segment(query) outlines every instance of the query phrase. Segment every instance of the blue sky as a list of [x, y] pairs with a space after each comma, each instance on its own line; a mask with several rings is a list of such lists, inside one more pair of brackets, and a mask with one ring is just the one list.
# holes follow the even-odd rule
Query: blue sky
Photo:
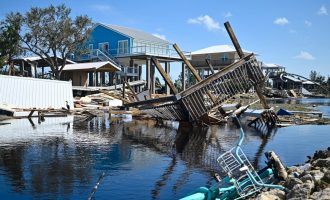
[[[75, 1], [28, 0], [24, 1], [14, 0], [0, 0], [1, 4], [0, 11], [0, 18], [3, 19], [6, 14], [11, 11], [25, 12], [32, 6], [44, 7], [52, 4], [56, 5], [62, 3], [72, 9], [72, 15], [87, 14], [95, 22], [100, 22], [136, 28], [146, 32], [158, 35], [173, 43], [177, 43], [184, 51], [193, 51], [213, 45], [226, 44], [232, 44], [224, 28], [223, 23], [229, 21], [234, 30], [242, 48], [259, 54], [258, 59], [266, 63], [274, 63], [285, 66], [289, 72], [308, 76], [311, 70], [315, 70], [325, 76], [330, 75], [330, 36], [330, 2], [325, 0], [279, 0], [275, 1], [257, 0], [245, 1], [231, 0], [207, 0], [203, 1], [191, 0], [167, 0], [161, 1], [153, 0], [129, 1], [125, 0], [107, 1], [96, 0], [90, 1], [85, 0]], [[171, 77], [176, 78], [179, 68], [174, 66], [171, 73]]]

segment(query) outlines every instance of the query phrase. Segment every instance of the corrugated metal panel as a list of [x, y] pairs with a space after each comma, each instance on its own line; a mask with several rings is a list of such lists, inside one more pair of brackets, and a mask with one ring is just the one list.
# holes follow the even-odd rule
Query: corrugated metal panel
[[72, 82], [63, 81], [49, 80], [32, 78], [20, 77], [12, 76], [0, 75], [0, 104], [7, 104], [12, 106], [16, 108], [52, 108], [59, 109], [66, 106], [66, 102], [67, 100], [71, 108], [73, 108]]

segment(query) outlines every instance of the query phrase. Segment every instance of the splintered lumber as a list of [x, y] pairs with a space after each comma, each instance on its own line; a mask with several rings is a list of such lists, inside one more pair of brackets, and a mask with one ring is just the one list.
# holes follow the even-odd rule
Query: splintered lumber
[[[245, 55], [241, 54], [242, 58], [203, 80], [201, 79], [196, 71], [188, 60], [175, 43], [173, 46], [185, 64], [191, 71], [196, 78], [198, 82], [194, 85], [176, 95], [170, 96], [166, 98], [161, 98], [125, 104], [126, 107], [135, 107], [139, 109], [143, 112], [153, 117], [168, 120], [186, 121], [195, 122], [200, 122], [202, 117], [208, 115], [215, 108], [219, 107], [237, 94], [244, 93], [254, 85], [258, 86], [258, 84], [264, 81], [264, 76], [262, 72], [260, 64], [253, 54]], [[270, 113], [270, 123], [274, 122], [272, 113]], [[220, 122], [224, 119], [225, 115], [223, 115], [219, 118]], [[262, 96], [259, 96], [260, 100], [263, 101]], [[267, 103], [263, 106], [266, 107]], [[259, 91], [257, 87], [257, 92]]]
[[[244, 53], [239, 43], [229, 22], [227, 22], [224, 24], [227, 31], [237, 52], [239, 56], [241, 59], [244, 58]], [[268, 109], [270, 108], [267, 103], [265, 98], [262, 93], [261, 89], [257, 83], [256, 84], [255, 82], [254, 87], [264, 109]], [[249, 77], [253, 76], [251, 75], [252, 73], [248, 67], [248, 71]]]
[[134, 97], [136, 100], [137, 101], [139, 101], [139, 99], [137, 95], [131, 86], [127, 81], [124, 81], [126, 85], [132, 93]]
[[[201, 117], [209, 112], [214, 108], [223, 105], [223, 103], [237, 94], [245, 92], [248, 88], [252, 87], [255, 81], [258, 82], [264, 78], [259, 63], [252, 54], [250, 54], [220, 71], [207, 78], [174, 96], [172, 96], [126, 104], [125, 107], [137, 107], [143, 112], [154, 117], [168, 120], [187, 121], [200, 121]], [[254, 72], [251, 78], [247, 77], [247, 67], [251, 67]], [[211, 93], [218, 99], [214, 102], [210, 99], [208, 93]]]
[[297, 98], [298, 96], [294, 90], [293, 89], [291, 90], [290, 91], [293, 96], [293, 97]]
[[172, 92], [176, 95], [178, 93], [177, 90], [174, 85], [168, 74], [166, 73], [159, 62], [156, 58], [152, 57], [151, 59], [153, 63], [154, 63], [161, 75], [164, 79], [167, 84], [170, 88]]
[[100, 92], [105, 94], [116, 99], [122, 100], [122, 101], [126, 103], [130, 103], [131, 102], [121, 97], [114, 95], [109, 92], [105, 90], [101, 90], [103, 89], [99, 90]]

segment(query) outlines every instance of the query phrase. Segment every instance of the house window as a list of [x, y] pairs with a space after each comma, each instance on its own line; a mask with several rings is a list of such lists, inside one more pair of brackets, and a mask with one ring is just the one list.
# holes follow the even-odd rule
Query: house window
[[228, 54], [227, 53], [223, 53], [221, 59], [223, 63], [227, 63], [228, 61]]
[[102, 42], [104, 43], [99, 43], [99, 47], [98, 45], [99, 50], [103, 51], [101, 52], [109, 53], [109, 43], [107, 42]]
[[121, 40], [119, 41], [118, 42], [118, 54], [128, 54], [128, 40]]

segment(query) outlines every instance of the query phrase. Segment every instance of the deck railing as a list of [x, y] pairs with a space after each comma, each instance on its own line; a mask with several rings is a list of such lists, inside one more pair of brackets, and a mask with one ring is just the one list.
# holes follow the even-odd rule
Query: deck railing
[[[141, 46], [134, 46], [128, 49], [129, 48], [122, 48], [110, 49], [107, 51], [102, 50], [98, 49], [94, 49], [90, 50], [90, 53], [88, 53], [74, 57], [73, 60], [77, 61], [81, 61], [97, 59], [98, 58], [103, 61], [108, 60], [112, 60], [114, 63], [119, 64], [119, 62], [116, 58], [122, 57], [126, 57], [134, 55], [142, 55], [157, 56], [169, 58], [180, 58], [178, 54], [173, 48], [157, 46], [143, 45]], [[187, 59], [191, 60], [191, 52], [183, 52], [187, 58]]]
[[[128, 104], [125, 106], [132, 107], [139, 107], [140, 110], [157, 118], [182, 121], [198, 121], [201, 117], [222, 104], [227, 100], [240, 93], [243, 93], [253, 85], [264, 81], [264, 76], [258, 63], [254, 56], [252, 54], [232, 64], [189, 88], [174, 96], [161, 99], [154, 99], [154, 102], [144, 101]], [[211, 95], [215, 100], [210, 99]]]

